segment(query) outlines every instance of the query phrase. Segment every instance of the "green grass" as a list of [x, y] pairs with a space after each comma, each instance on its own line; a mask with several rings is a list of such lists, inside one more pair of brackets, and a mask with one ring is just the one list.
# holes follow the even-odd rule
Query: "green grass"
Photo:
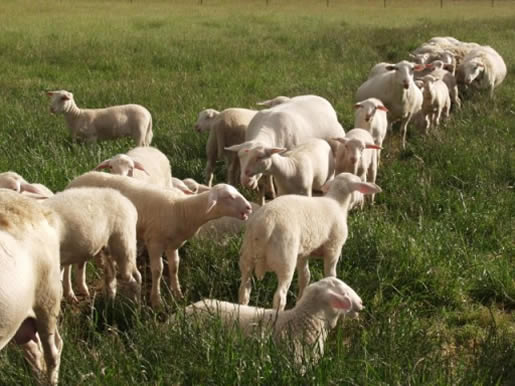
[[[192, 131], [198, 112], [204, 108], [249, 107], [277, 95], [319, 94], [332, 102], [345, 129], [353, 123], [353, 96], [372, 65], [380, 61], [396, 61], [406, 58], [408, 52], [432, 36], [450, 36], [493, 46], [505, 57], [509, 74], [492, 101], [484, 94], [472, 95], [435, 136], [426, 137], [410, 127], [407, 151], [399, 150], [399, 132], [388, 133], [378, 181], [384, 192], [376, 197], [377, 205], [349, 216], [349, 235], [337, 273], [362, 296], [366, 309], [359, 320], [348, 321], [329, 336], [326, 356], [300, 376], [287, 353], [267, 340], [242, 338], [215, 325], [204, 328], [181, 321], [174, 324], [165, 323], [167, 315], [184, 306], [165, 291], [165, 310], [155, 313], [145, 305], [138, 307], [120, 302], [105, 304], [100, 296], [78, 308], [64, 304], [60, 329], [65, 342], [60, 376], [62, 384], [113, 385], [142, 384], [414, 384], [509, 385], [515, 378], [515, 293], [514, 222], [515, 66], [515, 8], [507, 1], [487, 2], [446, 2], [442, 11], [438, 1], [389, 1], [385, 10], [382, 1], [331, 1], [328, 9], [325, 1], [271, 1], [267, 8], [264, 1], [183, 1], [47, 1], [43, 2], [4, 0], [0, 5], [0, 170], [15, 170], [31, 181], [42, 182], [54, 190], [62, 190], [70, 179], [93, 168], [101, 161], [134, 145], [128, 140], [87, 145], [71, 143], [62, 118], [50, 115], [44, 90], [65, 89], [72, 91], [79, 106], [96, 107], [131, 102], [148, 106], [154, 117], [154, 144], [169, 156], [175, 176], [202, 179], [205, 137]], [[224, 249], [206, 242], [194, 242], [183, 248], [180, 273], [187, 304], [207, 296], [235, 302], [239, 283], [238, 254], [241, 238], [236, 236]], [[10, 345], [0, 353], [0, 385], [33, 384], [32, 376], [19, 351]], [[275, 285], [274, 275], [254, 285], [251, 304], [270, 306]], [[322, 277], [321, 264], [312, 262], [313, 281]], [[288, 301], [294, 303], [295, 280]], [[225, 173], [220, 166], [217, 175], [219, 182]]]

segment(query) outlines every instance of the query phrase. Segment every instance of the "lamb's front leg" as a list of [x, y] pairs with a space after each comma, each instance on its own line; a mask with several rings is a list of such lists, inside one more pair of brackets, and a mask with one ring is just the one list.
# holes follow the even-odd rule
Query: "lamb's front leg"
[[183, 295], [181, 290], [178, 276], [178, 272], [180, 260], [179, 254], [177, 249], [170, 247], [166, 248], [166, 254], [168, 262], [169, 273], [169, 277], [170, 285], [174, 295], [178, 299], [182, 299]]
[[163, 270], [163, 263], [161, 257], [164, 250], [164, 246], [160, 243], [147, 243], [147, 248], [149, 256], [152, 276], [152, 283], [151, 296], [150, 298], [151, 302], [151, 306], [154, 308], [158, 307], [161, 303], [160, 284], [162, 276]]

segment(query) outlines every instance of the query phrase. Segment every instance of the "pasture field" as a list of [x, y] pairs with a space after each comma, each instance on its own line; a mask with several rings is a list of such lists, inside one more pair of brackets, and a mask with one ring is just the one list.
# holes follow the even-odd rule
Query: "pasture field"
[[[504, 56], [509, 74], [491, 101], [485, 93], [473, 93], [436, 134], [427, 137], [410, 126], [407, 150], [401, 151], [398, 130], [388, 134], [377, 180], [384, 192], [376, 196], [376, 205], [349, 215], [349, 236], [338, 266], [338, 275], [359, 293], [366, 307], [359, 320], [347, 320], [329, 335], [325, 355], [317, 365], [308, 365], [301, 375], [288, 354], [268, 340], [242, 338], [215, 325], [205, 328], [183, 322], [165, 323], [168, 315], [205, 296], [237, 302], [239, 236], [223, 248], [207, 242], [189, 242], [181, 251], [180, 277], [186, 301], [177, 303], [166, 290], [164, 309], [154, 312], [144, 305], [138, 307], [118, 301], [113, 305], [104, 303], [100, 294], [78, 306], [63, 303], [60, 329], [64, 342], [60, 376], [62, 385], [278, 384], [399, 385], [509, 385], [515, 380], [515, 263], [514, 259], [515, 167], [515, 7], [512, 2], [498, 1], [493, 9], [488, 1], [448, 2], [442, 11], [438, 1], [391, 1], [385, 10], [381, 1], [331, 1], [328, 9], [325, 1], [247, 1], [133, 1], [44, 1], [4, 0], [0, 2], [0, 171], [15, 170], [31, 182], [41, 182], [58, 192], [74, 177], [93, 168], [101, 161], [134, 145], [128, 140], [87, 145], [71, 143], [63, 118], [50, 115], [45, 90], [68, 89], [82, 108], [128, 103], [144, 104], [154, 115], [154, 144], [169, 156], [175, 177], [203, 179], [206, 136], [192, 131], [198, 112], [204, 108], [249, 107], [277, 95], [319, 94], [332, 102], [345, 129], [352, 128], [354, 94], [373, 64], [382, 61], [400, 62], [408, 52], [433, 36], [450, 36], [493, 46]], [[0, 353], [0, 385], [26, 385], [35, 383], [20, 351], [10, 345]], [[269, 273], [263, 282], [254, 283], [251, 304], [270, 307], [276, 279]], [[322, 277], [321, 262], [311, 262], [312, 281]], [[289, 293], [289, 307], [295, 302], [296, 279]], [[220, 164], [216, 178], [220, 182], [225, 173]], [[98, 275], [90, 268], [90, 288]]]

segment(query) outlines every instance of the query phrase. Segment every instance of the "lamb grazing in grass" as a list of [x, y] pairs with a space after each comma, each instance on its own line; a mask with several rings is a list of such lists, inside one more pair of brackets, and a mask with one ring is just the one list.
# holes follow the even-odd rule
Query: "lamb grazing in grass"
[[[60, 245], [61, 265], [82, 264], [100, 254], [104, 257], [104, 274], [105, 290], [109, 299], [114, 299], [116, 292], [116, 274], [117, 270], [122, 283], [127, 289], [127, 294], [134, 302], [139, 300], [141, 289], [141, 276], [136, 265], [136, 227], [138, 216], [136, 209], [132, 203], [117, 190], [104, 188], [83, 188], [79, 189], [67, 189], [42, 202], [42, 204], [54, 210], [58, 215], [58, 227], [60, 239]], [[69, 282], [69, 276], [65, 276], [64, 284], [66, 297], [71, 300], [77, 301]], [[85, 282], [79, 281], [79, 288], [83, 294], [90, 295]]]
[[104, 161], [97, 166], [95, 170], [109, 169], [115, 174], [133, 177], [146, 182], [166, 188], [173, 187], [171, 166], [167, 156], [158, 149], [154, 147], [146, 146], [148, 147], [137, 147], [130, 150], [125, 154], [119, 154], [109, 159]]
[[25, 355], [40, 382], [57, 385], [60, 360], [63, 344], [57, 328], [57, 320], [60, 310], [62, 291], [60, 280], [59, 239], [55, 228], [57, 219], [55, 213], [34, 200], [3, 188], [0, 194], [0, 324], [0, 351], [11, 340], [22, 346]]
[[419, 88], [415, 85], [413, 76], [414, 72], [424, 69], [425, 65], [419, 65], [406, 61], [402, 61], [394, 65], [389, 65], [385, 66], [386, 72], [379, 73], [369, 79], [360, 86], [356, 94], [356, 101], [361, 101], [370, 98], [376, 98], [382, 101], [384, 105], [389, 109], [388, 118], [390, 125], [397, 120], [401, 120], [402, 145], [405, 149], [406, 141], [407, 127], [413, 115], [422, 108], [422, 94]]
[[138, 212], [137, 233], [138, 240], [143, 240], [149, 255], [152, 274], [152, 281], [151, 304], [155, 307], [161, 303], [160, 284], [163, 269], [162, 254], [166, 250], [172, 291], [177, 298], [183, 298], [178, 277], [179, 258], [178, 249], [197, 232], [201, 225], [212, 219], [224, 216], [235, 217], [246, 221], [252, 210], [250, 204], [234, 187], [224, 184], [219, 184], [212, 187], [210, 191], [195, 195], [188, 195], [168, 189], [159, 188], [135, 179], [106, 173], [94, 172], [89, 172], [74, 179], [67, 188], [88, 186], [93, 187], [108, 187], [118, 190], [134, 204]]
[[[355, 104], [355, 116], [354, 127], [364, 129], [370, 132], [375, 144], [380, 148], [386, 136], [388, 125], [387, 114], [388, 110], [378, 98], [369, 98]], [[381, 148], [377, 150], [377, 166], [379, 166]]]
[[321, 197], [308, 197], [296, 195], [282, 196], [268, 203], [256, 212], [247, 223], [240, 254], [239, 264], [242, 277], [239, 292], [239, 303], [245, 305], [249, 303], [251, 288], [251, 276], [254, 270], [258, 279], [263, 279], [265, 272], [275, 272], [277, 276], [278, 286], [273, 298], [273, 307], [277, 310], [284, 310], [286, 303], [286, 296], [296, 268], [299, 282], [299, 291], [298, 298], [300, 298], [310, 279], [308, 260], [310, 256], [324, 259], [324, 276], [336, 276], [336, 266], [348, 234], [347, 223], [348, 208], [354, 191], [359, 191], [364, 194], [378, 193], [382, 190], [373, 183], [362, 182], [359, 177], [349, 173], [341, 173], [325, 185], [326, 195]]
[[275, 342], [285, 344], [293, 349], [295, 362], [300, 365], [307, 352], [310, 359], [316, 361], [323, 355], [325, 342], [331, 329], [335, 328], [339, 318], [343, 315], [354, 317], [363, 309], [362, 300], [351, 287], [336, 277], [327, 277], [308, 286], [294, 308], [287, 310], [268, 309], [237, 304], [211, 299], [202, 300], [186, 307], [185, 314], [189, 324], [194, 321], [204, 322], [215, 319], [220, 319], [227, 328], [239, 328], [247, 336], [253, 335], [262, 336], [272, 335]]
[[[344, 137], [334, 138], [340, 143], [336, 151], [335, 158], [335, 168], [337, 174], [344, 172], [351, 173], [360, 177], [361, 181], [376, 183], [378, 164], [378, 152], [381, 148], [374, 143], [374, 139], [368, 131], [358, 128], [350, 130]], [[374, 203], [375, 195], [371, 193], [371, 202]], [[360, 205], [362, 209], [364, 202], [362, 199]]]
[[424, 78], [423, 101], [422, 110], [425, 116], [426, 124], [426, 134], [428, 134], [431, 128], [436, 128], [439, 126], [441, 117], [448, 118], [450, 111], [451, 103], [448, 86], [443, 81], [430, 75], [426, 75]]
[[149, 146], [152, 140], [152, 117], [149, 111], [144, 107], [140, 105], [132, 104], [93, 109], [82, 109], [78, 108], [74, 100], [73, 94], [65, 90], [50, 91], [46, 94], [51, 98], [50, 107], [50, 111], [55, 114], [63, 113], [73, 141], [78, 140], [88, 142], [94, 142], [98, 140], [108, 140], [123, 137], [132, 137], [135, 141], [137, 146]]
[[198, 132], [209, 131], [209, 137], [206, 145], [207, 161], [205, 171], [206, 183], [212, 187], [213, 173], [217, 159], [225, 158], [227, 170], [227, 182], [233, 186], [237, 183], [239, 172], [239, 164], [237, 155], [230, 151], [225, 150], [224, 148], [244, 142], [247, 128], [250, 122], [256, 114], [257, 110], [252, 110], [240, 108], [230, 108], [219, 112], [213, 109], [204, 110], [200, 112], [195, 127]]
[[276, 106], [276, 105], [284, 103], [290, 101], [291, 98], [290, 97], [282, 96], [278, 96], [272, 99], [259, 102], [255, 103], [257, 104], [255, 105], [264, 106], [268, 108]]
[[313, 138], [299, 145], [288, 151], [284, 148], [264, 147], [256, 150], [256, 157], [250, 160], [247, 164], [245, 171], [246, 176], [250, 177], [260, 174], [264, 174], [272, 176], [277, 187], [277, 193], [279, 196], [287, 194], [297, 194], [311, 196], [314, 190], [319, 191], [328, 180], [334, 176], [334, 156], [330, 146], [327, 141], [317, 138]]
[[507, 73], [506, 65], [501, 55], [491, 47], [487, 46], [482, 46], [466, 54], [463, 61], [458, 67], [458, 80], [467, 85], [475, 84], [479, 89], [488, 89], [490, 93], [490, 97], [494, 97], [494, 89], [500, 85], [505, 78]]
[[19, 193], [25, 194], [34, 198], [45, 198], [53, 196], [53, 192], [45, 186], [41, 184], [35, 183], [28, 183], [22, 176], [17, 173], [10, 171], [0, 173], [0, 188], [9, 189], [15, 191]]
[[[313, 95], [305, 95], [291, 98], [290, 100], [268, 109], [259, 111], [249, 124], [244, 143], [225, 148], [238, 153], [240, 161], [240, 181], [242, 185], [256, 189], [260, 176], [248, 177], [245, 172], [247, 166], [263, 148], [280, 147], [290, 149], [307, 141], [312, 138], [328, 139], [344, 135], [344, 131], [337, 118], [336, 112], [332, 106], [326, 99]], [[260, 190], [260, 202], [264, 204], [264, 191]], [[270, 177], [268, 185], [272, 186]]]

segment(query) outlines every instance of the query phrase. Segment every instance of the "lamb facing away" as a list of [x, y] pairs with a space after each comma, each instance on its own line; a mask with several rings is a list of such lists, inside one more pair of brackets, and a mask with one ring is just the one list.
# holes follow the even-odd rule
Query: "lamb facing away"
[[258, 279], [263, 279], [265, 272], [275, 272], [278, 280], [278, 287], [274, 295], [273, 304], [274, 309], [283, 310], [286, 304], [286, 295], [291, 283], [295, 269], [297, 269], [299, 288], [298, 299], [302, 297], [302, 292], [309, 283], [310, 275], [308, 260], [310, 256], [324, 259], [324, 276], [336, 276], [336, 265], [348, 234], [347, 223], [348, 208], [354, 191], [359, 191], [365, 195], [382, 191], [377, 185], [360, 181], [359, 177], [348, 173], [341, 173], [325, 185], [326, 195], [322, 197], [308, 197], [296, 195], [282, 196], [268, 203], [256, 212], [247, 223], [240, 254], [239, 264], [242, 277], [239, 292], [239, 303], [245, 305], [249, 303], [251, 288], [251, 275], [254, 270]]
[[0, 350], [12, 339], [21, 346], [27, 359], [40, 381], [54, 385], [58, 384], [58, 374], [63, 343], [58, 331], [57, 324], [62, 294], [60, 279], [59, 248], [59, 239], [55, 228], [57, 219], [55, 213], [33, 200], [4, 188], [0, 194], [0, 222], [2, 226], [0, 230], [0, 273]]
[[74, 179], [67, 188], [88, 186], [93, 187], [108, 187], [118, 190], [134, 204], [138, 212], [137, 231], [138, 240], [143, 240], [149, 255], [152, 274], [152, 283], [151, 304], [155, 307], [161, 303], [160, 284], [163, 268], [161, 257], [165, 250], [168, 259], [171, 287], [175, 296], [181, 299], [182, 295], [178, 277], [179, 258], [178, 249], [197, 232], [200, 226], [210, 220], [224, 216], [229, 216], [247, 220], [252, 210], [250, 204], [234, 187], [224, 184], [215, 185], [209, 192], [193, 195], [184, 195], [183, 193], [156, 187], [133, 178], [97, 172], [89, 172]]
[[436, 128], [439, 126], [442, 113], [444, 118], [448, 118], [450, 112], [451, 102], [448, 88], [444, 81], [434, 77], [431, 75], [424, 76], [423, 101], [422, 110], [425, 116], [426, 124], [426, 134], [428, 134], [431, 128]]
[[17, 173], [10, 171], [0, 173], [0, 188], [9, 189], [15, 191], [19, 193], [25, 194], [34, 198], [45, 198], [53, 196], [53, 192], [42, 184], [32, 183], [28, 183], [22, 176]]
[[443, 81], [446, 85], [448, 89], [452, 104], [454, 104], [457, 108], [461, 108], [461, 101], [459, 97], [457, 82], [455, 75], [448, 70], [446, 65], [442, 60], [437, 60], [425, 65], [430, 71], [428, 74]]
[[361, 101], [370, 98], [376, 98], [382, 101], [384, 105], [389, 109], [388, 118], [390, 125], [397, 120], [401, 120], [402, 145], [405, 149], [406, 141], [407, 127], [413, 115], [422, 108], [422, 94], [419, 88], [415, 85], [413, 75], [414, 71], [420, 71], [426, 67], [423, 65], [419, 65], [406, 61], [402, 61], [394, 65], [389, 65], [385, 66], [386, 72], [380, 72], [369, 79], [360, 86], [356, 94], [356, 101]]
[[316, 138], [312, 138], [306, 142], [295, 147], [287, 152], [285, 148], [265, 147], [256, 151], [256, 158], [251, 159], [247, 164], [245, 171], [246, 176], [251, 177], [257, 174], [263, 174], [272, 176], [277, 187], [277, 192], [279, 196], [287, 194], [296, 194], [312, 196], [313, 190], [320, 191], [321, 187], [331, 178], [334, 176], [334, 156], [330, 146], [327, 141]]
[[173, 187], [171, 166], [167, 156], [158, 149], [154, 147], [146, 146], [148, 147], [137, 147], [130, 150], [125, 154], [119, 154], [109, 159], [104, 161], [97, 166], [95, 170], [106, 169], [110, 169], [112, 173], [120, 175], [133, 177], [146, 182], [166, 188]]
[[[42, 204], [54, 210], [58, 215], [58, 228], [60, 239], [60, 247], [61, 265], [82, 264], [100, 254], [104, 255], [104, 289], [111, 300], [116, 296], [116, 273], [117, 269], [122, 283], [126, 285], [128, 297], [135, 301], [139, 300], [141, 289], [141, 276], [136, 265], [136, 227], [138, 216], [136, 209], [132, 203], [117, 190], [104, 188], [83, 188], [65, 190], [42, 202]], [[68, 299], [77, 300], [69, 283], [69, 275], [64, 279], [65, 295]], [[83, 294], [90, 295], [85, 282], [77, 281]]]
[[152, 140], [152, 117], [149, 111], [144, 107], [140, 105], [132, 104], [93, 109], [82, 109], [78, 108], [74, 100], [73, 94], [65, 90], [50, 91], [46, 94], [51, 98], [50, 107], [50, 111], [55, 114], [63, 113], [72, 138], [72, 140], [79, 140], [87, 142], [94, 142], [98, 140], [108, 140], [123, 137], [132, 137], [135, 141], [137, 146], [149, 146]]
[[207, 161], [205, 171], [206, 184], [212, 187], [213, 173], [217, 159], [224, 158], [227, 170], [227, 182], [233, 186], [237, 183], [239, 172], [239, 164], [237, 155], [230, 151], [225, 150], [224, 148], [244, 142], [247, 128], [250, 122], [258, 111], [240, 108], [229, 108], [219, 112], [213, 109], [204, 110], [200, 112], [195, 127], [198, 132], [209, 131], [209, 135], [206, 147]]
[[472, 51], [464, 57], [463, 63], [458, 66], [458, 80], [467, 85], [475, 84], [479, 89], [488, 89], [490, 93], [490, 97], [493, 97], [495, 88], [499, 86], [506, 77], [507, 71], [505, 63], [502, 57], [492, 48], [488, 46], [482, 46]]
[[293, 309], [281, 311], [237, 304], [211, 299], [205, 299], [188, 306], [185, 310], [185, 314], [189, 323], [195, 320], [203, 322], [219, 318], [227, 328], [237, 327], [246, 335], [266, 336], [272, 334], [274, 341], [293, 348], [296, 363], [301, 364], [305, 353], [305, 347], [312, 349], [310, 359], [316, 360], [323, 355], [325, 342], [330, 330], [336, 327], [339, 317], [343, 315], [355, 316], [363, 309], [362, 300], [351, 287], [336, 277], [328, 277], [310, 285], [305, 289], [304, 294]]
[[[261, 149], [271, 147], [282, 147], [288, 150], [307, 141], [311, 138], [328, 139], [345, 135], [344, 131], [337, 118], [336, 112], [330, 103], [324, 98], [313, 95], [292, 97], [289, 101], [279, 104], [269, 109], [259, 111], [249, 124], [244, 143], [226, 148], [228, 150], [238, 152], [241, 170], [240, 181], [243, 186], [257, 188], [260, 176], [248, 177], [245, 173], [248, 163], [257, 156]], [[261, 203], [264, 203], [264, 191], [260, 190]]]
[[[355, 115], [354, 128], [361, 128], [369, 131], [376, 146], [381, 147], [387, 132], [388, 125], [387, 114], [388, 110], [378, 98], [369, 98], [355, 104]], [[377, 166], [379, 166], [381, 149], [377, 149]]]

